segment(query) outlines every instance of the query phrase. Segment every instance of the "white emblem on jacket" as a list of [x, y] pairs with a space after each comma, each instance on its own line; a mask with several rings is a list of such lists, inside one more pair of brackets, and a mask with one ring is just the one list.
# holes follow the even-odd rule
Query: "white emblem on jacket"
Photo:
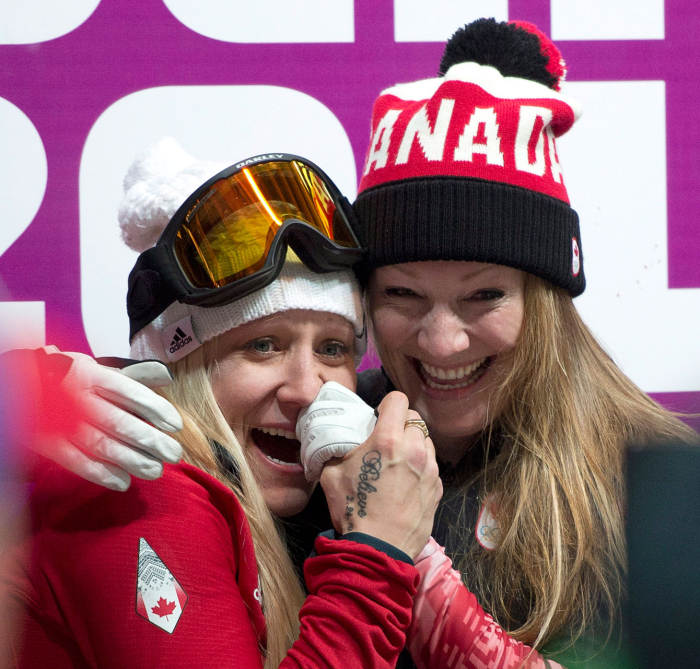
[[186, 606], [188, 597], [168, 568], [144, 538], [140, 538], [139, 545], [136, 610], [137, 614], [167, 632], [172, 634]]
[[476, 529], [476, 538], [480, 545], [487, 550], [492, 550], [497, 547], [500, 540], [500, 528], [498, 520], [494, 514], [496, 505], [493, 495], [489, 495], [486, 499], [478, 518]]

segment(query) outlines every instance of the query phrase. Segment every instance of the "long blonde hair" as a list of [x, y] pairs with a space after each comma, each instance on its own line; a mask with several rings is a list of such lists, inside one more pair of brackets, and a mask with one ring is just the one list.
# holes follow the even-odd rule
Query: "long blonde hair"
[[[232, 489], [244, 509], [250, 528], [255, 549], [267, 632], [267, 643], [265, 651], [265, 668], [277, 668], [298, 635], [299, 622], [298, 615], [304, 596], [276, 522], [266, 505], [261, 490], [254, 477], [241, 444], [221, 412], [212, 391], [211, 372], [216, 353], [216, 340], [212, 340], [171, 366], [175, 381], [163, 393], [176, 407], [183, 417], [184, 427], [177, 437], [183, 447], [185, 461], [205, 471]], [[237, 474], [234, 478], [222, 469], [212, 449], [212, 441], [218, 442], [228, 451], [236, 465]]]
[[[623, 513], [623, 460], [625, 446], [664, 438], [697, 443], [698, 435], [639, 389], [617, 367], [581, 319], [567, 292], [531, 275], [525, 275], [525, 318], [509, 371], [496, 394], [492, 408], [495, 418], [479, 440], [486, 450], [486, 467], [474, 478], [463, 482], [462, 492], [476, 484], [482, 499], [493, 493], [501, 531], [499, 546], [491, 552], [473, 549], [462, 555], [455, 566], [465, 574], [466, 585], [480, 593], [481, 603], [516, 639], [538, 646], [565, 633], [575, 640], [583, 631], [596, 628], [601, 609], [607, 612], [609, 634], [621, 599], [626, 561]], [[518, 621], [517, 609], [526, 611]]]

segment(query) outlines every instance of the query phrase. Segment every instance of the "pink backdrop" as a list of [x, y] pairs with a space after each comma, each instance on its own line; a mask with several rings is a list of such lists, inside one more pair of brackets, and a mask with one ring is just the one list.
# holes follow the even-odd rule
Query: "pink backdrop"
[[[0, 175], [7, 183], [1, 199], [14, 203], [0, 224], [9, 239], [21, 225], [26, 227], [0, 258], [5, 304], [37, 303], [31, 327], [45, 330], [36, 335], [67, 349], [105, 354], [87, 332], [86, 290], [98, 301], [101, 291], [125, 291], [125, 283], [114, 289], [112, 276], [85, 276], [89, 256], [98, 252], [94, 237], [89, 243], [84, 233], [92, 199], [100, 197], [101, 172], [111, 174], [111, 152], [103, 150], [88, 163], [90, 142], [113, 106], [121, 110], [132, 95], [162, 87], [220, 87], [282, 87], [301, 94], [338, 123], [338, 133], [347, 137], [349, 151], [337, 158], [356, 170], [362, 169], [372, 103], [380, 89], [398, 82], [434, 76], [444, 44], [438, 41], [397, 41], [399, 18], [406, 15], [406, 3], [389, 0], [354, 0], [342, 37], [327, 42], [241, 43], [207, 36], [180, 21], [163, 0], [94, 0], [95, 7], [76, 28], [54, 38], [27, 43], [12, 35], [12, 24], [0, 36], [0, 101], [28, 127], [32, 125], [45, 155], [45, 191], [41, 169], [29, 164], [34, 147], [6, 149]], [[700, 4], [690, 0], [648, 1], [662, 10], [660, 37], [560, 39], [552, 32], [569, 65], [571, 89], [597, 100], [587, 128], [598, 122], [613, 137], [625, 135], [628, 145], [606, 147], [610, 153], [640, 150], [633, 174], [620, 173], [585, 187], [609, 161], [600, 155], [583, 169], [567, 170], [565, 143], [561, 145], [572, 204], [582, 216], [584, 253], [592, 292], [584, 312], [629, 373], [641, 385], [664, 402], [682, 410], [700, 410], [700, 351], [694, 348], [698, 333], [695, 304], [700, 286], [700, 227], [697, 222], [700, 200], [700, 86], [695, 66], [700, 62]], [[624, 225], [625, 246], [616, 250], [620, 258], [645, 255], [641, 218], [634, 208], [639, 179], [652, 170], [661, 175], [639, 191], [642, 198], [652, 189], [658, 211], [649, 225], [661, 226], [662, 244], [654, 242], [665, 283], [611, 307], [611, 317], [595, 310], [609, 298], [628, 294], [616, 286], [632, 279], [644, 290], [646, 259], [619, 277], [603, 262], [598, 285], [593, 285], [596, 246], [587, 247], [587, 236], [597, 238], [592, 219], [606, 208], [594, 200], [605, 190], [605, 203], [626, 198], [620, 215], [608, 213], [615, 225]], [[503, 4], [509, 17], [532, 21], [549, 33], [561, 4], [553, 0], [512, 0]], [[261, 127], [302, 112], [298, 125], [313, 136], [318, 125], [295, 104], [282, 100], [270, 118], [260, 115]], [[647, 137], [643, 128], [631, 139], [623, 132], [639, 113], [651, 113]], [[125, 131], [110, 137], [117, 156], [125, 142], [139, 143]], [[196, 108], [197, 93], [190, 99], [193, 126], [200, 124], [204, 110]], [[15, 310], [4, 312], [5, 330], [19, 327]], [[333, 157], [308, 155], [333, 174]], [[440, 2], [413, 2], [427, 13], [440, 10]], [[28, 175], [18, 185], [6, 186], [21, 172], [26, 158]], [[135, 112], [126, 127], [137, 130], [144, 117]], [[6, 123], [4, 140], [22, 142]], [[640, 83], [640, 87], [605, 86], [604, 82]], [[631, 330], [617, 343], [615, 333], [631, 324]], [[617, 101], [606, 92], [633, 91]], [[570, 164], [586, 147], [572, 147]], [[344, 190], [353, 190], [352, 178], [344, 178]], [[228, 150], [232, 161], [246, 157]], [[286, 150], [287, 146], [271, 146], [264, 150]], [[329, 17], [328, 32], [338, 28]], [[656, 376], [645, 375], [654, 366]]]

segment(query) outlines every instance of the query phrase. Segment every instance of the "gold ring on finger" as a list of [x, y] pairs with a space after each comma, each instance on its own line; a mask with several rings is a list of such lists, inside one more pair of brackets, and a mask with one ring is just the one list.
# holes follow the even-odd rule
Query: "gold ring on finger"
[[413, 419], [405, 421], [404, 425], [404, 429], [411, 427], [416, 427], [420, 429], [423, 433], [425, 438], [429, 438], [429, 431], [426, 424], [423, 420]]

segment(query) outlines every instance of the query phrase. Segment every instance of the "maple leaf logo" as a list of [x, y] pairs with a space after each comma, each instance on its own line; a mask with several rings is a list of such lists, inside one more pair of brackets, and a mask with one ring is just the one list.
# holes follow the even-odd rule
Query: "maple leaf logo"
[[166, 620], [168, 620], [168, 616], [172, 614], [176, 606], [175, 601], [169, 603], [164, 597], [160, 597], [155, 607], [152, 607], [152, 612], [160, 617], [166, 617]]

